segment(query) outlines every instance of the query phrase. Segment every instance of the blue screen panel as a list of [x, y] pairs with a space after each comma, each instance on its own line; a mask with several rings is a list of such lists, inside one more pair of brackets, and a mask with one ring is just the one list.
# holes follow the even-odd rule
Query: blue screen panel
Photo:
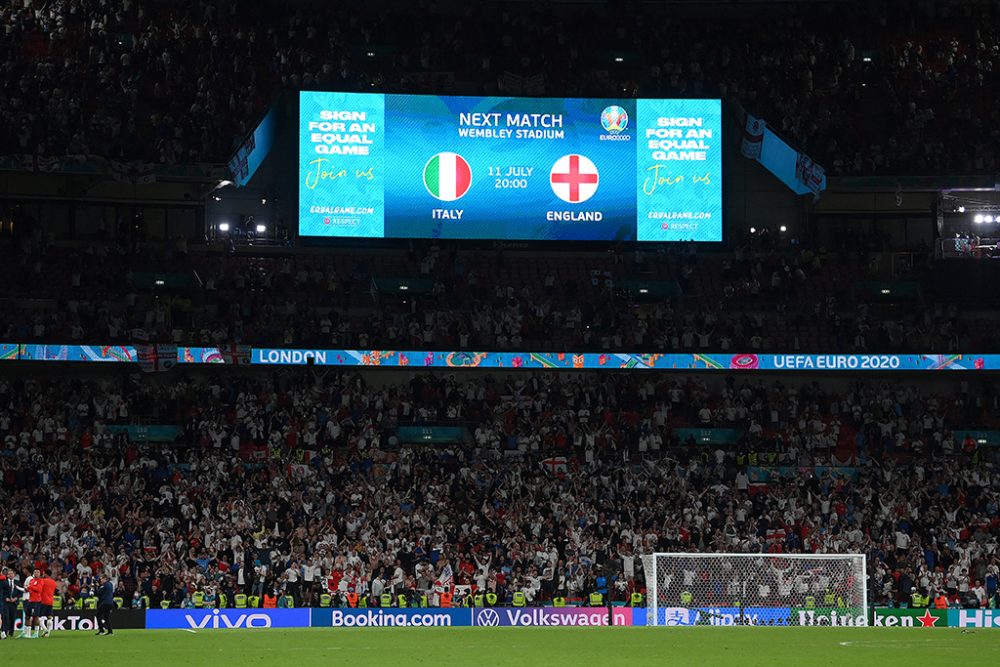
[[300, 94], [299, 137], [299, 234], [307, 236], [341, 237], [567, 241], [722, 241], [721, 104], [719, 100], [663, 100], [550, 98], [457, 97], [305, 92]]

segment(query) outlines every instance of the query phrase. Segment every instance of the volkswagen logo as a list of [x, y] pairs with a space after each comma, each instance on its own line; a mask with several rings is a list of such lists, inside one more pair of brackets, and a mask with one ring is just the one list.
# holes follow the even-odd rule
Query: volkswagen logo
[[481, 626], [487, 626], [494, 627], [500, 625], [500, 618], [498, 612], [492, 609], [484, 609], [478, 613], [476, 625]]

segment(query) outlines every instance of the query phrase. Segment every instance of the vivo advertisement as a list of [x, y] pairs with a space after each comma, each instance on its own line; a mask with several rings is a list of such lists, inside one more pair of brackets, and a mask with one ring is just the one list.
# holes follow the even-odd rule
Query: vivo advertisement
[[150, 629], [185, 629], [196, 630], [219, 629], [249, 629], [309, 627], [311, 621], [309, 608], [280, 609], [258, 609], [184, 609], [150, 610], [146, 611], [146, 627]]
[[327, 237], [537, 240], [542, 241], [722, 241], [722, 124], [720, 99], [626, 99], [459, 97], [323, 92], [301, 92], [299, 100], [299, 235]]

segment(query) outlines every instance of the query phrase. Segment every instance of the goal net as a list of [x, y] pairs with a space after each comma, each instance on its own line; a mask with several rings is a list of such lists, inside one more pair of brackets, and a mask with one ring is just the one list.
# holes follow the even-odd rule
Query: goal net
[[807, 625], [863, 626], [868, 624], [866, 563], [864, 555], [800, 554], [656, 553], [642, 558], [646, 581], [647, 625], [663, 626], [702, 625]]

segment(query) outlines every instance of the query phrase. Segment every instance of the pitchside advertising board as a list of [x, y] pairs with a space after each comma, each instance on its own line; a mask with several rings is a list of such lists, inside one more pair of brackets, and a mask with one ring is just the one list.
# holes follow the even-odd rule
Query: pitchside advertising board
[[[458, 608], [447, 609], [433, 608], [409, 609], [312, 609], [312, 627], [555, 627], [576, 627], [607, 626], [610, 620], [607, 608], [506, 608], [499, 607], [480, 609]], [[634, 612], [633, 608], [616, 608], [613, 613], [614, 626], [631, 626], [634, 622]]]
[[[52, 612], [53, 630], [57, 632], [66, 631], [95, 631], [97, 627], [97, 612], [93, 610], [61, 610]], [[146, 611], [127, 609], [114, 612], [113, 619], [113, 628], [118, 629], [142, 629], [146, 627]], [[23, 624], [19, 616], [15, 621], [15, 630], [20, 630]]]
[[613, 615], [609, 617], [608, 608], [490, 608], [473, 610], [472, 625], [482, 627], [581, 627], [606, 626], [613, 621], [614, 626], [634, 626], [634, 608], [621, 607], [613, 609]]
[[[498, 607], [481, 609], [459, 608], [370, 609], [306, 608], [284, 609], [223, 609], [117, 610], [112, 617], [115, 629], [243, 630], [252, 629], [319, 627], [331, 628], [428, 627], [599, 627], [609, 625], [608, 608], [526, 608]], [[837, 608], [725, 607], [691, 608], [659, 608], [660, 626], [671, 627], [715, 625], [720, 626], [750, 625], [757, 626], [814, 626], [924, 628], [1000, 628], [1000, 609], [919, 609], [875, 608], [870, 621], [859, 611]], [[66, 610], [54, 612], [56, 631], [95, 631], [97, 613], [91, 610]], [[618, 607], [613, 609], [613, 625], [618, 626], [647, 626], [647, 610], [643, 608]]]
[[876, 608], [874, 612], [874, 625], [878, 627], [908, 627], [929, 628], [933, 627], [962, 628], [1000, 628], [1000, 609], [949, 609], [945, 610], [931, 609], [912, 609]]
[[422, 238], [575, 241], [722, 241], [722, 127], [720, 99], [590, 99], [420, 96], [302, 91], [299, 100], [299, 234], [305, 236], [372, 238]]
[[379, 609], [375, 608], [359, 609], [350, 608], [346, 609], [316, 608], [311, 610], [312, 627], [455, 627], [471, 625], [471, 610], [466, 608]]
[[146, 617], [146, 627], [152, 629], [191, 629], [195, 630], [212, 629], [259, 629], [275, 627], [289, 628], [310, 626], [310, 609], [306, 608], [287, 609], [186, 609], [148, 610]]
[[[714, 607], [698, 608], [676, 607], [661, 607], [656, 610], [659, 626], [692, 626], [709, 625], [713, 626], [744, 625], [764, 626], [771, 625], [798, 625], [800, 620], [791, 608], [783, 607]], [[648, 625], [647, 613], [633, 615], [633, 625]], [[803, 624], [820, 624], [818, 620], [814, 618], [812, 623]]]

